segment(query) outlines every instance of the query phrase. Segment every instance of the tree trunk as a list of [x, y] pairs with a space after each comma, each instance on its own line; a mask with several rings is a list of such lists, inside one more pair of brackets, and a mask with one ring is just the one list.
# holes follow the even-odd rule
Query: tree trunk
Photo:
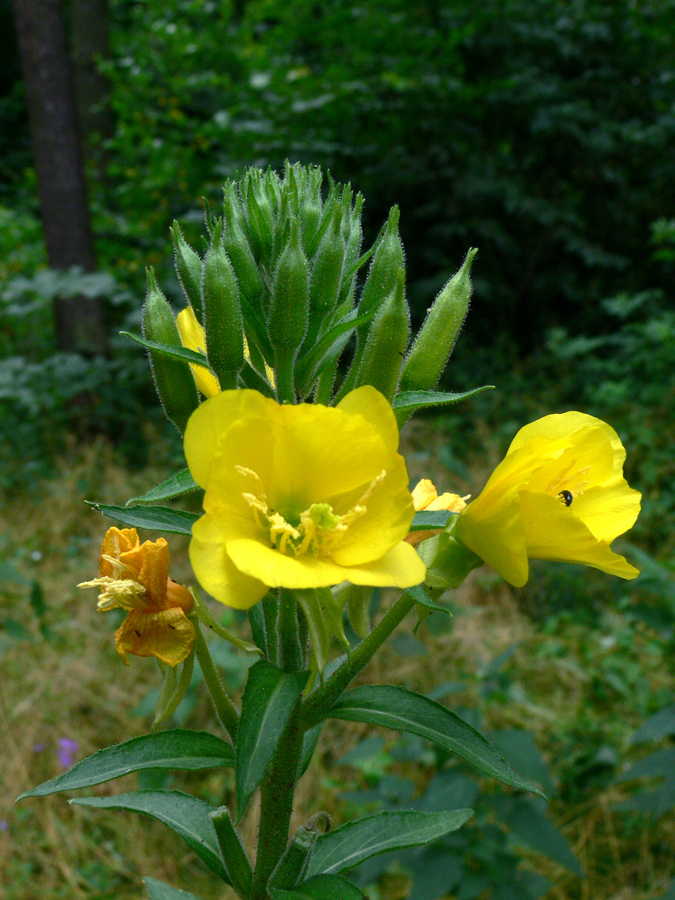
[[[90, 223], [76, 112], [61, 0], [13, 0], [21, 59], [27, 98], [34, 160], [37, 174], [41, 212], [49, 262], [52, 268], [64, 270], [76, 265], [91, 273], [97, 266]], [[65, 351], [106, 352], [107, 332], [102, 301], [79, 296], [57, 299], [54, 306], [59, 347]]]

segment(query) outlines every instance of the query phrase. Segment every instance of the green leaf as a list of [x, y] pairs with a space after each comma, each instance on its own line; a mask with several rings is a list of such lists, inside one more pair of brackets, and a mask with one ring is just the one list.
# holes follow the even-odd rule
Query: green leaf
[[68, 771], [22, 794], [18, 799], [31, 796], [43, 796], [57, 792], [88, 787], [115, 779], [135, 771], [160, 768], [182, 770], [197, 770], [224, 766], [233, 768], [235, 761], [234, 749], [230, 744], [207, 732], [176, 729], [134, 738], [124, 743], [103, 749], [79, 762]]
[[152, 507], [138, 506], [129, 508], [86, 501], [89, 506], [107, 516], [128, 526], [142, 528], [164, 532], [190, 535], [193, 523], [199, 518], [197, 514], [165, 507]]
[[129, 338], [149, 349], [173, 359], [198, 365], [212, 371], [207, 358], [204, 354], [190, 350], [147, 340], [139, 336], [129, 332], [122, 331], [120, 334]]
[[473, 397], [487, 390], [494, 389], [493, 385], [485, 385], [466, 392], [454, 393], [431, 391], [410, 391], [402, 392], [395, 396], [392, 406], [395, 410], [410, 414], [419, 409], [435, 406], [443, 406], [453, 404]]
[[216, 809], [204, 801], [178, 791], [138, 791], [136, 792], [107, 797], [95, 797], [70, 799], [71, 804], [100, 808], [119, 809], [136, 812], [153, 817], [164, 823], [180, 836], [190, 848], [212, 871], [230, 885], [230, 880], [221, 857], [214, 827], [208, 815]]
[[508, 814], [504, 817], [504, 821], [517, 841], [522, 842], [530, 848], [543, 854], [566, 868], [579, 877], [584, 877], [584, 873], [572, 851], [566, 838], [536, 805], [531, 798], [522, 798], [514, 799]]
[[408, 847], [421, 845], [437, 839], [461, 827], [474, 814], [472, 809], [461, 809], [427, 813], [417, 811], [383, 812], [348, 823], [318, 838], [307, 874], [336, 874], [346, 870], [375, 855]]
[[145, 494], [129, 499], [126, 503], [126, 508], [135, 503], [147, 503], [155, 501], [168, 499], [199, 489], [199, 485], [195, 483], [188, 469], [185, 468], [153, 488]]
[[409, 531], [419, 531], [433, 529], [444, 529], [450, 519], [455, 513], [445, 510], [438, 510], [436, 511], [424, 511], [416, 512], [410, 527]]
[[379, 725], [414, 734], [431, 741], [463, 758], [481, 772], [517, 789], [528, 791], [544, 796], [537, 786], [525, 780], [514, 771], [480, 733], [439, 703], [400, 687], [388, 686], [362, 686], [343, 694], [326, 715], [330, 717]]
[[419, 604], [435, 612], [440, 612], [452, 617], [452, 612], [447, 608], [434, 602], [426, 593], [424, 589], [420, 584], [411, 588], [405, 589], [404, 593], [410, 596]]
[[146, 877], [144, 880], [150, 900], [201, 900], [195, 895], [189, 892], [173, 888], [151, 877]]
[[237, 756], [235, 772], [239, 817], [243, 815], [252, 794], [262, 779], [265, 769], [287, 724], [292, 711], [301, 695], [308, 678], [309, 672], [286, 673], [264, 660], [260, 660], [251, 667], [242, 700], [242, 710], [237, 739]]
[[365, 895], [354, 885], [345, 878], [337, 875], [318, 875], [302, 883], [291, 890], [276, 888], [270, 888], [269, 892], [273, 900], [365, 900]]

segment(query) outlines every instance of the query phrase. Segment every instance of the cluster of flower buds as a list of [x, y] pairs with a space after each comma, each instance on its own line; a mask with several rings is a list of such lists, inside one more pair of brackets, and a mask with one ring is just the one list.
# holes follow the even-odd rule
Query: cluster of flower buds
[[[473, 252], [439, 296], [410, 349], [410, 313], [405, 295], [405, 259], [398, 228], [399, 210], [395, 206], [373, 247], [362, 253], [361, 194], [354, 195], [350, 186], [331, 183], [324, 200], [320, 168], [286, 164], [283, 175], [250, 167], [238, 182], [229, 181], [223, 189], [223, 217], [207, 215], [208, 249], [202, 258], [186, 241], [177, 222], [172, 229], [177, 275], [203, 340], [196, 347], [201, 357], [180, 355], [181, 337], [169, 306], [149, 272], [143, 327], [158, 392], [167, 414], [181, 432], [199, 401], [191, 365], [200, 364], [215, 376], [221, 390], [248, 386], [284, 402], [296, 403], [312, 396], [317, 403], [334, 404], [353, 389], [369, 383], [391, 402], [398, 390], [432, 390], [439, 380], [465, 316], [471, 291], [469, 273]], [[348, 368], [340, 364], [340, 356], [347, 346], [354, 348]], [[367, 272], [359, 291], [356, 278], [368, 264]]]

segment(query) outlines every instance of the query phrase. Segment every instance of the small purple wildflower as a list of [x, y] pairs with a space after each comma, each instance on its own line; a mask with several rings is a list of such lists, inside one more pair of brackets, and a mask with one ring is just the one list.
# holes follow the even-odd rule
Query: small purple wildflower
[[69, 738], [59, 738], [57, 742], [58, 748], [58, 757], [60, 765], [64, 769], [70, 768], [74, 762], [74, 755], [79, 748], [78, 742]]
[[43, 752], [45, 748], [45, 744], [41, 742], [40, 742], [33, 744], [33, 752], [35, 753], [39, 753]]

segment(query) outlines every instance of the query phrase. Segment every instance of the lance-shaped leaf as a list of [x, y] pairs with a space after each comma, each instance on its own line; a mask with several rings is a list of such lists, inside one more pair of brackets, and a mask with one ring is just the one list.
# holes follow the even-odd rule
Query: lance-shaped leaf
[[216, 809], [204, 801], [178, 791], [153, 791], [147, 790], [107, 797], [76, 798], [68, 801], [73, 804], [98, 808], [119, 809], [137, 812], [158, 819], [180, 835], [193, 852], [216, 874], [227, 883], [231, 883], [220, 853], [214, 827], [209, 815]]
[[235, 774], [238, 802], [238, 815], [242, 815], [253, 792], [260, 782], [293, 710], [304, 689], [309, 673], [305, 672], [286, 673], [264, 660], [260, 660], [250, 669], [242, 701], [242, 710], [237, 739], [237, 757]]
[[134, 738], [126, 742], [102, 750], [79, 762], [68, 771], [22, 794], [18, 799], [31, 796], [43, 796], [57, 792], [88, 787], [115, 779], [135, 771], [160, 768], [182, 770], [197, 770], [218, 767], [233, 767], [235, 760], [234, 749], [230, 744], [209, 733], [176, 729]]
[[202, 353], [183, 348], [146, 340], [142, 337], [129, 332], [122, 331], [120, 334], [129, 338], [148, 349], [173, 359], [199, 365], [211, 371], [207, 357]]
[[270, 888], [269, 893], [273, 900], [365, 900], [365, 895], [355, 886], [344, 877], [336, 875], [320, 875], [309, 879], [291, 890], [276, 888]]
[[201, 900], [195, 895], [189, 892], [173, 888], [151, 877], [145, 877], [144, 881], [150, 900]]
[[487, 390], [494, 389], [494, 385], [486, 385], [465, 392], [455, 393], [432, 391], [404, 391], [395, 396], [392, 404], [398, 424], [400, 428], [414, 412], [420, 409], [429, 407], [450, 405], [473, 397]]
[[362, 686], [343, 694], [326, 715], [330, 717], [379, 725], [414, 734], [431, 741], [461, 757], [481, 772], [519, 790], [530, 791], [544, 796], [537, 786], [520, 777], [479, 732], [439, 703], [401, 687], [389, 686]]
[[199, 486], [195, 483], [188, 469], [185, 468], [142, 495], [131, 498], [126, 502], [126, 506], [128, 507], [136, 503], [148, 503], [160, 500], [169, 499], [193, 491], [198, 490]]
[[199, 518], [198, 514], [159, 506], [155, 507], [136, 506], [130, 508], [87, 501], [89, 506], [107, 516], [128, 526], [153, 530], [161, 532], [184, 534], [191, 534], [192, 524]]
[[417, 811], [383, 812], [346, 824], [318, 838], [309, 865], [308, 874], [336, 874], [344, 871], [375, 855], [408, 847], [421, 845], [437, 839], [461, 827], [474, 813], [470, 808], [426, 813]]
[[452, 617], [452, 613], [451, 610], [436, 603], [429, 597], [424, 589], [420, 584], [404, 590], [404, 593], [410, 596], [419, 604], [435, 612], [440, 612]]

